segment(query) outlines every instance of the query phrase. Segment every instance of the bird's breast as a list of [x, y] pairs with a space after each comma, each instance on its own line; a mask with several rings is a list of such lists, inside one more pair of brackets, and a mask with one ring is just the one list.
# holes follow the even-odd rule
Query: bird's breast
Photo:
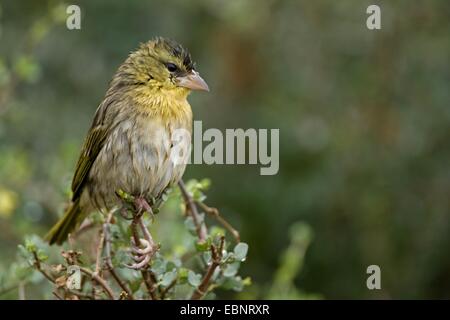
[[117, 125], [109, 135], [93, 166], [90, 176], [92, 181], [91, 197], [96, 207], [112, 207], [117, 200], [115, 193], [119, 189], [136, 196], [144, 196], [148, 198], [157, 198], [167, 187], [178, 182], [184, 173], [187, 158], [182, 157], [187, 156], [190, 149], [190, 143], [191, 123], [190, 119], [174, 119], [170, 121], [156, 117], [150, 117], [138, 114], [128, 118]]

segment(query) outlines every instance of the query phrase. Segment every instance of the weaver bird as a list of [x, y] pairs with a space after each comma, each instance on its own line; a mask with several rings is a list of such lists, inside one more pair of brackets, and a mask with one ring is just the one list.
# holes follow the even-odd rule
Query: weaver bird
[[200, 90], [209, 91], [208, 85], [194, 68], [194, 64], [188, 51], [174, 41], [160, 38], [142, 44], [136, 51], [132, 52], [114, 75], [104, 99], [97, 109], [80, 154], [76, 167], [72, 183], [72, 197], [70, 205], [63, 216], [50, 231], [45, 238], [51, 243], [62, 244], [71, 232], [94, 210], [110, 210], [119, 205], [121, 200], [116, 194], [120, 190], [134, 197], [137, 210], [151, 210], [149, 203], [160, 198], [164, 191], [181, 179], [186, 167], [186, 163], [175, 163], [169, 154], [173, 145], [169, 138], [175, 130], [182, 129], [192, 133], [192, 111], [187, 99], [191, 90]]

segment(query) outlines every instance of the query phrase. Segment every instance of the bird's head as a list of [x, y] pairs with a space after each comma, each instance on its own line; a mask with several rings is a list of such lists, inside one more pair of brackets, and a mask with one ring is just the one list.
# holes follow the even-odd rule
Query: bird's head
[[143, 44], [135, 51], [131, 53], [125, 62], [119, 69], [112, 83], [120, 87], [124, 86], [131, 87], [147, 88], [152, 91], [156, 90], [162, 92], [173, 94], [177, 94], [186, 96], [191, 90], [198, 90], [209, 91], [209, 87], [199, 74], [195, 69], [195, 65], [188, 51], [176, 42], [172, 40], [161, 38], [160, 37]]

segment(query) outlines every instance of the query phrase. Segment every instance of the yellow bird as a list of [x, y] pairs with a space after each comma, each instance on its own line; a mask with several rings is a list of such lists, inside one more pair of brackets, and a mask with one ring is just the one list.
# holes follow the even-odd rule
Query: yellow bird
[[200, 90], [209, 91], [208, 86], [195, 69], [194, 64], [188, 51], [174, 41], [162, 38], [158, 38], [141, 45], [136, 51], [132, 52], [114, 75], [104, 99], [96, 111], [93, 122], [88, 132], [77, 163], [72, 183], [73, 196], [69, 207], [63, 216], [50, 231], [45, 238], [51, 243], [62, 244], [73, 230], [94, 210], [110, 210], [120, 204], [120, 199], [116, 194], [120, 189], [133, 196], [144, 208], [153, 200], [160, 198], [164, 191], [179, 181], [185, 171], [186, 163], [175, 163], [170, 155], [173, 145], [170, 139], [176, 130], [181, 129], [192, 133], [192, 111], [187, 99], [191, 90]]

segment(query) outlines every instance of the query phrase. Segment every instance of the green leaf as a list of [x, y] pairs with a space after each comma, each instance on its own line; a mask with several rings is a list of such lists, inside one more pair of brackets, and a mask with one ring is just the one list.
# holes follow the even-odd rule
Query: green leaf
[[250, 277], [246, 277], [246, 278], [242, 280], [243, 285], [246, 286], [250, 286], [252, 283], [252, 281]]
[[207, 251], [203, 253], [203, 257], [206, 263], [209, 264], [211, 262], [212, 258], [212, 256], [211, 251]]
[[164, 274], [161, 281], [161, 285], [165, 287], [169, 286], [172, 282], [172, 281], [176, 279], [177, 275], [177, 271], [178, 270], [174, 269], [173, 270]]
[[185, 268], [181, 268], [178, 270], [178, 274], [179, 282], [182, 283], [186, 282], [188, 278], [189, 271], [190, 270]]
[[224, 268], [223, 275], [226, 277], [231, 277], [236, 275], [238, 271], [240, 266], [240, 262], [236, 262], [226, 265], [225, 270]]
[[167, 264], [167, 262], [161, 259], [155, 259], [151, 266], [152, 271], [158, 276], [162, 275], [166, 270]]
[[245, 261], [248, 251], [248, 244], [242, 242], [238, 244], [237, 244], [234, 250], [235, 259], [239, 261]]
[[195, 246], [197, 251], [199, 252], [203, 252], [208, 251], [211, 245], [211, 238], [207, 238], [206, 240], [201, 241], [197, 241]]
[[198, 287], [200, 285], [201, 281], [201, 275], [199, 274], [197, 274], [190, 270], [188, 273], [188, 282], [191, 286], [196, 287]]
[[199, 188], [204, 191], [208, 190], [211, 184], [211, 180], [207, 178], [202, 179], [199, 183]]
[[37, 253], [38, 259], [41, 261], [46, 261], [49, 257], [43, 250], [39, 249]]
[[28, 238], [26, 239], [25, 240], [25, 247], [28, 252], [32, 253], [36, 251], [37, 249], [36, 244], [31, 240], [33, 239]]

